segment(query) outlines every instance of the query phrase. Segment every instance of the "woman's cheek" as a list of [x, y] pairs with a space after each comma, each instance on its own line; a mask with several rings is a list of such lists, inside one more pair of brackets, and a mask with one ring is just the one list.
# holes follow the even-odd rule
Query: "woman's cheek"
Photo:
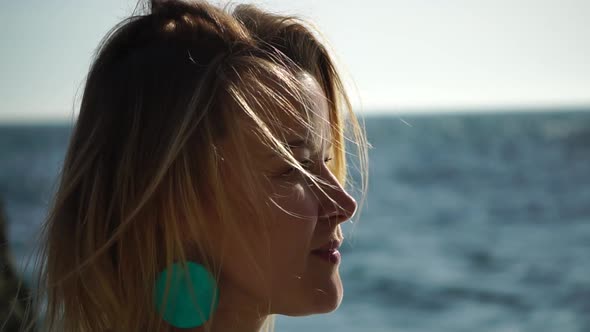
[[316, 199], [313, 192], [304, 184], [298, 183], [291, 186], [284, 192], [280, 195], [281, 207], [287, 212], [291, 212], [299, 216], [299, 220], [302, 217], [307, 219], [310, 218], [316, 219], [317, 215], [317, 206]]

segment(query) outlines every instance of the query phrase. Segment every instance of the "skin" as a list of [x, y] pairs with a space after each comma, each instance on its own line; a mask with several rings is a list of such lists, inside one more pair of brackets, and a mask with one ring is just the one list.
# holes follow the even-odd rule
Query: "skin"
[[[253, 262], [245, 257], [243, 247], [236, 241], [229, 241], [223, 249], [223, 270], [220, 285], [220, 303], [214, 314], [213, 324], [207, 323], [212, 331], [259, 331], [267, 315], [274, 314], [297, 316], [331, 312], [340, 306], [343, 295], [343, 288], [339, 273], [339, 265], [322, 260], [310, 252], [333, 239], [343, 240], [340, 224], [353, 216], [358, 204], [342, 187], [329, 169], [330, 145], [329, 109], [320, 85], [311, 75], [304, 73], [299, 76], [306, 89], [314, 112], [313, 121], [315, 131], [321, 135], [306, 144], [292, 149], [294, 157], [312, 172], [329, 183], [332, 187], [322, 186], [325, 194], [296, 170], [292, 169], [255, 137], [246, 133], [247, 152], [254, 157], [256, 170], [266, 178], [264, 189], [273, 202], [270, 206], [272, 223], [268, 229], [270, 250], [257, 235], [244, 231], [243, 236], [252, 248], [256, 263], [262, 268], [262, 277], [254, 267]], [[281, 120], [289, 130], [286, 134], [288, 141], [307, 136], [308, 130], [292, 122], [285, 114]], [[234, 171], [230, 181], [239, 181], [239, 172]], [[231, 165], [231, 153], [226, 156], [226, 164]], [[205, 331], [203, 326], [191, 331]], [[331, 203], [331, 197], [339, 206]]]

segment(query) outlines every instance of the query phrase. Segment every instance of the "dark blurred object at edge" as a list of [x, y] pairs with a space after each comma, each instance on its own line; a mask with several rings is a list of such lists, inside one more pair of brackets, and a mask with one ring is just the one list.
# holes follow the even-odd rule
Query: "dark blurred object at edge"
[[22, 282], [19, 276], [16, 274], [11, 253], [9, 248], [6, 228], [7, 222], [2, 199], [0, 196], [0, 331], [13, 332], [19, 331], [22, 324], [31, 322], [30, 317], [27, 320], [26, 309], [30, 302], [30, 291]]

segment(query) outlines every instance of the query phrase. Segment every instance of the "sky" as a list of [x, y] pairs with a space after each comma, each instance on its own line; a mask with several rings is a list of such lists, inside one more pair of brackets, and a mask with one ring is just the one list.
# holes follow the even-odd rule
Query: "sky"
[[[356, 110], [361, 112], [385, 113], [442, 112], [463, 109], [473, 110], [542, 108], [590, 105], [590, 1], [584, 0], [365, 0], [361, 1], [337, 0], [262, 0], [244, 1], [240, 0], [233, 3], [250, 2], [274, 12], [296, 14], [315, 23], [329, 43], [343, 72]], [[112, 0], [90, 1], [68, 0], [3, 0], [0, 5], [0, 122], [21, 121], [58, 121], [75, 117], [92, 55], [99, 41], [109, 29], [132, 12], [137, 0]]]

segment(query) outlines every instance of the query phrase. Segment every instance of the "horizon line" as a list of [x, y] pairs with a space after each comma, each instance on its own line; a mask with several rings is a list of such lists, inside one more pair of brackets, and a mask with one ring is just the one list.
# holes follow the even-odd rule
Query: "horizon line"
[[[364, 108], [363, 110], [353, 107], [357, 116], [362, 117], [387, 116], [436, 116], [469, 114], [474, 115], [483, 115], [513, 113], [537, 113], [560, 112], [577, 112], [590, 111], [590, 103], [580, 103], [578, 104], [533, 105], [475, 105], [447, 106], [433, 107], [435, 106], [397, 107], [393, 106], [389, 107], [382, 106], [378, 107]], [[0, 115], [0, 125], [61, 125], [74, 124], [78, 117], [49, 117], [13, 118], [2, 118]]]
[[590, 110], [590, 100], [589, 102], [573, 103], [536, 104], [498, 104], [494, 105], [488, 104], [458, 105], [454, 106], [450, 105], [432, 106], [382, 106], [368, 107], [358, 113], [383, 115], [388, 114], [434, 114], [476, 113], [480, 114], [489, 113], [524, 112], [549, 112], [558, 110], [571, 111]]

